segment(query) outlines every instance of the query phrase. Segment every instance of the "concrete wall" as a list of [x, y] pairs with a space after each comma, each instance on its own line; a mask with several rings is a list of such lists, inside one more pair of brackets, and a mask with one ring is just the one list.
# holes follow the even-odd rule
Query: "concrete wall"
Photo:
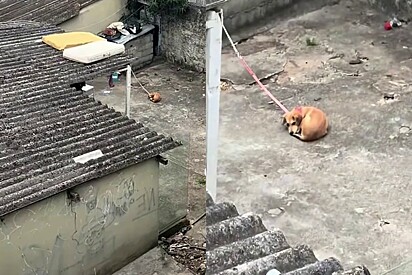
[[202, 72], [205, 68], [205, 50], [204, 52], [206, 37], [206, 28], [205, 24], [206, 20], [206, 14], [197, 9], [191, 9], [186, 15], [179, 18], [173, 18], [163, 17], [161, 20], [161, 52], [169, 61], [187, 66], [192, 69]]
[[159, 171], [158, 162], [153, 159], [101, 179], [91, 181], [74, 188], [73, 192], [78, 193], [80, 201], [74, 202], [67, 199], [67, 193], [64, 192], [3, 217], [0, 224], [0, 260], [1, 274], [14, 275], [36, 275], [110, 274], [117, 269], [157, 245], [158, 231], [158, 191]]
[[127, 53], [128, 53], [137, 58], [138, 58], [137, 62], [133, 64], [133, 69], [136, 70], [141, 68], [151, 63], [153, 59], [154, 54], [153, 39], [153, 32], [149, 32], [133, 40], [126, 43], [125, 46]]
[[393, 15], [400, 16], [406, 16], [406, 18], [410, 17], [410, 15], [412, 12], [412, 0], [368, 0], [369, 3], [373, 6], [379, 9], [385, 13], [391, 16]]
[[125, 8], [127, 0], [100, 0], [80, 10], [80, 14], [77, 16], [59, 25], [63, 29], [67, 31], [85, 31], [95, 33], [97, 33], [103, 30], [110, 24], [114, 22], [118, 21], [125, 11]]
[[[229, 0], [223, 5], [224, 17], [224, 23], [230, 34], [235, 38], [240, 39], [248, 37], [257, 29], [253, 28], [263, 22], [280, 19], [288, 14], [291, 15], [317, 9], [329, 4], [339, 2], [339, 0], [256, 0]], [[173, 62], [184, 64], [197, 71], [205, 71], [205, 51], [206, 35], [205, 22], [206, 18], [205, 13], [193, 8], [188, 14], [177, 19], [162, 18], [162, 36], [161, 47], [163, 55], [169, 60]]]
[[259, 22], [263, 22], [283, 17], [288, 14], [292, 15], [300, 10], [301, 13], [317, 9], [329, 4], [340, 1], [332, 0], [256, 0], [252, 1], [246, 0], [228, 0], [223, 6], [225, 25], [229, 32], [234, 33], [240, 28], [247, 28], [254, 25]]

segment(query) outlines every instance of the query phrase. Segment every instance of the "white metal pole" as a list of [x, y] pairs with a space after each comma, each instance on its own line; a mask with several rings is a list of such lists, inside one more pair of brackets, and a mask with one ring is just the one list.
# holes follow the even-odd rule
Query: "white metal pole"
[[217, 186], [218, 151], [219, 112], [220, 92], [221, 62], [222, 36], [222, 25], [219, 13], [210, 10], [207, 15], [206, 30], [206, 112], [206, 148], [207, 153], [206, 160], [206, 189], [214, 200], [216, 200]]
[[125, 115], [128, 117], [130, 117], [130, 109], [131, 91], [131, 66], [129, 65], [127, 66], [126, 81], [126, 91], [125, 108]]

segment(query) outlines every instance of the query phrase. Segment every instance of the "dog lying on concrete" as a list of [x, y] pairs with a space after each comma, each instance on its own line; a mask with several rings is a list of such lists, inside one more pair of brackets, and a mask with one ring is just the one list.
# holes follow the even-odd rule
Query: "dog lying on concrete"
[[327, 117], [324, 112], [319, 109], [315, 107], [295, 107], [293, 110], [283, 115], [283, 123], [288, 129], [289, 134], [303, 141], [313, 141], [321, 138], [327, 135], [329, 126]]

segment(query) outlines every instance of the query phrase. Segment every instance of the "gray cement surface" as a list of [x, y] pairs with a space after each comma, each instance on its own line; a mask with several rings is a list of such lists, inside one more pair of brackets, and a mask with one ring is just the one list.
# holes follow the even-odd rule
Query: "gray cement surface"
[[[341, 1], [341, 4], [324, 8], [278, 24], [272, 28], [238, 45], [239, 50], [259, 77], [283, 71], [265, 82], [266, 86], [289, 108], [299, 105], [313, 105], [325, 110], [333, 126], [328, 136], [316, 142], [305, 143], [291, 137], [281, 125], [281, 113], [255, 85], [248, 85], [253, 79], [243, 72], [230, 48], [225, 48], [223, 53], [222, 76], [235, 82], [234, 87], [221, 93], [221, 116], [218, 201], [232, 201], [241, 212], [252, 211], [261, 215], [268, 229], [280, 228], [292, 244], [308, 243], [320, 259], [335, 255], [347, 267], [364, 263], [375, 275], [395, 268], [390, 274], [412, 274], [411, 270], [396, 268], [400, 264], [412, 259], [412, 210], [411, 206], [412, 120], [412, 43], [412, 25], [390, 31], [383, 30], [383, 23], [387, 18], [357, 1]], [[384, 92], [397, 94], [392, 102], [383, 100]], [[361, 64], [349, 65], [356, 55], [364, 58]], [[314, 38], [317, 46], [307, 46], [306, 38]]]
[[160, 248], [158, 247], [151, 250], [137, 260], [131, 263], [112, 275], [176, 275], [190, 275], [194, 273], [192, 273], [184, 268], [180, 266], [168, 255]]

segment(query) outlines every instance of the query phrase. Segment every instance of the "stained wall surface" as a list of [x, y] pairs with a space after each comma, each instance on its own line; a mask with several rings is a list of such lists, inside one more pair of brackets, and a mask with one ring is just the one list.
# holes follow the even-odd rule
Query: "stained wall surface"
[[64, 192], [7, 215], [1, 219], [0, 228], [0, 263], [2, 274], [16, 275], [33, 274], [63, 275], [67, 274], [110, 274], [157, 245], [157, 241], [159, 229], [158, 214], [158, 198], [159, 164], [154, 158], [97, 180], [80, 185], [71, 190], [69, 197], [68, 192]]

